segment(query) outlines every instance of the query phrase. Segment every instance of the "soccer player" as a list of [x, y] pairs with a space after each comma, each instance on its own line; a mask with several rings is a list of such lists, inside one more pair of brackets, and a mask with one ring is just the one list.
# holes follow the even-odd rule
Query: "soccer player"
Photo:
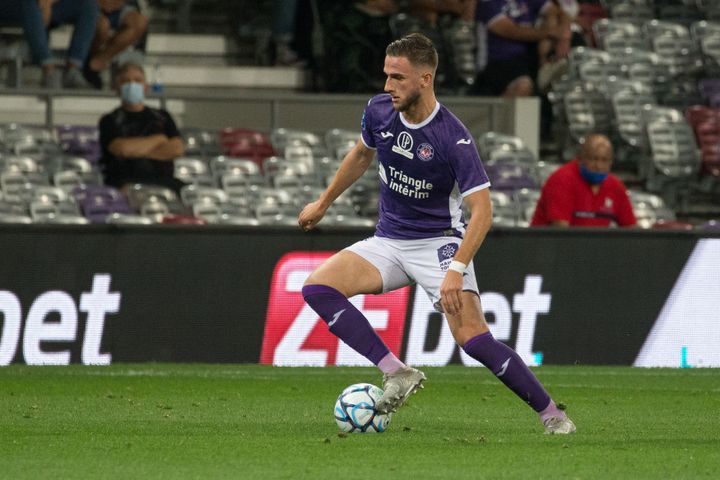
[[[429, 295], [436, 309], [444, 312], [455, 340], [472, 357], [483, 363], [506, 385], [537, 412], [548, 433], [572, 433], [576, 426], [556, 405], [531, 371], [511, 348], [494, 339], [483, 316], [472, 260], [491, 226], [492, 214], [488, 180], [471, 134], [456, 117], [436, 100], [433, 83], [438, 62], [437, 53], [431, 41], [421, 34], [411, 34], [387, 45], [384, 68], [386, 93], [370, 99], [363, 114], [361, 138], [344, 159], [331, 183], [318, 199], [304, 207], [298, 218], [299, 226], [306, 231], [316, 226], [334, 200], [358, 179], [369, 166], [377, 152], [380, 183], [379, 219], [374, 236], [342, 250], [324, 262], [308, 277], [302, 290], [305, 300], [329, 326], [331, 332], [379, 367], [384, 374], [384, 393], [377, 403], [381, 412], [396, 411], [426, 378], [422, 371], [406, 366], [386, 346], [360, 311], [347, 300], [354, 295], [393, 291], [416, 281]], [[462, 200], [466, 202], [471, 212], [469, 223], [465, 225], [461, 210]]]

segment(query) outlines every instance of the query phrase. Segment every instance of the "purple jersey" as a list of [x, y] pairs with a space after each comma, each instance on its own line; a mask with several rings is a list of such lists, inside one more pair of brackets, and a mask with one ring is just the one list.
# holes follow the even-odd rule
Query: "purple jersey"
[[362, 141], [368, 147], [377, 150], [378, 167], [380, 179], [379, 219], [376, 229], [376, 236], [398, 239], [417, 239], [452, 235], [463, 236], [465, 225], [462, 213], [462, 197], [488, 187], [490, 183], [482, 164], [472, 136], [464, 125], [448, 110], [438, 102], [430, 116], [420, 124], [411, 124], [393, 108], [390, 95], [384, 94], [373, 97], [368, 103], [363, 114], [362, 127]]
[[[476, 9], [476, 19], [479, 24], [483, 24], [487, 27], [502, 17], [507, 17], [518, 25], [533, 26], [543, 10], [552, 0], [479, 0]], [[498, 36], [487, 29], [487, 56], [489, 61], [509, 59], [515, 57], [530, 54], [532, 49], [536, 48], [535, 43], [518, 41]]]

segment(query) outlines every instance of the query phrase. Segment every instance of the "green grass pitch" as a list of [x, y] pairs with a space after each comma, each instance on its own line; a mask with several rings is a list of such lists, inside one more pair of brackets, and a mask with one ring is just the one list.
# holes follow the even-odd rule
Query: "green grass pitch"
[[557, 401], [565, 403], [578, 428], [573, 436], [545, 436], [536, 415], [484, 369], [457, 366], [425, 369], [428, 379], [425, 388], [394, 416], [387, 433], [339, 435], [332, 415], [335, 398], [345, 386], [359, 382], [382, 383], [376, 368], [277, 368], [254, 365], [141, 365], [42, 367], [12, 366], [0, 369], [0, 477], [6, 479], [188, 478], [307, 479], [403, 478], [414, 479], [669, 479], [720, 478], [720, 370], [700, 369], [671, 370], [573, 366], [563, 367], [543, 366], [535, 371]]

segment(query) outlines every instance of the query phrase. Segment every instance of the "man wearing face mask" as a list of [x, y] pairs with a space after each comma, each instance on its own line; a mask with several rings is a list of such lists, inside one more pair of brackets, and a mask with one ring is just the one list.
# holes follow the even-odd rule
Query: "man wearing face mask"
[[128, 186], [137, 183], [160, 185], [170, 188], [177, 192], [185, 184], [174, 177], [174, 159], [183, 155], [184, 145], [176, 124], [166, 110], [152, 108], [144, 104], [145, 96], [148, 89], [143, 68], [137, 64], [127, 63], [119, 68], [115, 76], [114, 84], [121, 98], [121, 106], [101, 118], [99, 124], [100, 142], [102, 150], [101, 163], [106, 184], [126, 191]]
[[557, 170], [548, 178], [543, 188], [531, 222], [531, 226], [563, 226], [606, 227], [613, 225], [625, 227], [636, 226], [636, 221], [626, 188], [622, 181], [610, 173], [613, 157], [612, 144], [605, 135], [590, 134], [585, 139], [579, 150], [578, 157]]

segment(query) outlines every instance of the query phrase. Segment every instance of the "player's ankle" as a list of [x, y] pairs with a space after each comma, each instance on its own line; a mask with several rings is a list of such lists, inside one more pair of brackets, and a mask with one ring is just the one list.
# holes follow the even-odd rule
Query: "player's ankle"
[[540, 417], [542, 423], [545, 423], [549, 418], [558, 417], [565, 418], [566, 416], [565, 412], [559, 408], [557, 406], [553, 400], [551, 400], [547, 407], [538, 413]]
[[408, 367], [401, 361], [391, 352], [390, 352], [380, 360], [377, 365], [380, 370], [385, 374], [393, 374]]

